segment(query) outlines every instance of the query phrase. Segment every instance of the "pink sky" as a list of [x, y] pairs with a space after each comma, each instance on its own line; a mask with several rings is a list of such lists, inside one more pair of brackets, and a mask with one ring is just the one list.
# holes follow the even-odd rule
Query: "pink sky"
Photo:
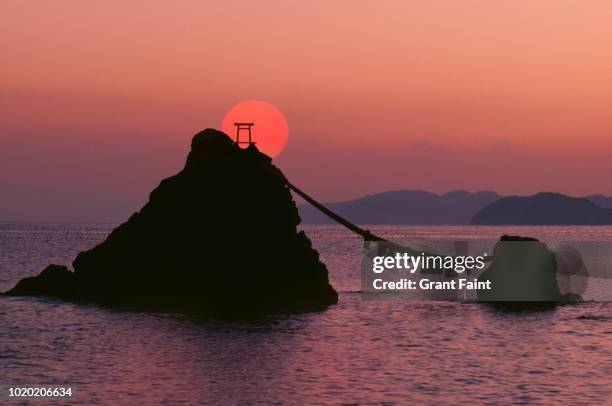
[[210, 4], [200, 1], [75, 1], [29, 2], [9, 0], [0, 3], [2, 65], [0, 86], [0, 220], [121, 220], [140, 207], [161, 178], [177, 172], [183, 165], [191, 135], [206, 127], [218, 127], [226, 111], [243, 99], [261, 99], [272, 103], [285, 113], [289, 126], [289, 143], [276, 162], [295, 184], [324, 201], [345, 199], [389, 189], [418, 188], [433, 191], [492, 189], [504, 194], [529, 194], [545, 190], [577, 195], [600, 193], [612, 195], [612, 23], [612, 3], [606, 0], [542, 1], [439, 0], [435, 1], [223, 1]]

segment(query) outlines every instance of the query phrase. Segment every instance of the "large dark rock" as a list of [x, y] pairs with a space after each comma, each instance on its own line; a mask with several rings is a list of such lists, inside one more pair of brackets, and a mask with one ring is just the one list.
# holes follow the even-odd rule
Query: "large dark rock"
[[211, 128], [196, 134], [184, 169], [176, 175], [166, 179], [150, 194], [149, 202], [126, 222], [115, 229], [104, 242], [92, 249], [79, 254], [73, 263], [74, 273], [60, 267], [49, 267], [37, 277], [24, 279], [8, 295], [46, 295], [119, 307], [152, 310], [223, 312], [289, 312], [319, 309], [337, 302], [337, 294], [329, 283], [327, 270], [305, 234], [296, 230], [300, 219], [283, 174], [271, 163], [271, 159], [252, 146], [246, 149], [238, 148], [227, 135]]

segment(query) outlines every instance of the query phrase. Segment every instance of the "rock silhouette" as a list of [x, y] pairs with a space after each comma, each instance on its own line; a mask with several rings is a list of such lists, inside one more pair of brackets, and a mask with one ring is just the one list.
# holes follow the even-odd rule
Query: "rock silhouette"
[[162, 181], [150, 195], [149, 202], [126, 222], [112, 231], [105, 241], [92, 249], [79, 254], [73, 263], [74, 273], [62, 266], [51, 265], [38, 276], [21, 280], [7, 295], [45, 295], [117, 307], [161, 311], [200, 311], [216, 313], [286, 313], [320, 309], [337, 302], [337, 294], [329, 283], [327, 270], [305, 233], [296, 231], [300, 218], [282, 172], [272, 164], [269, 157], [261, 153], [252, 145], [245, 149], [240, 148], [225, 134], [211, 128], [195, 134], [184, 169], [177, 174]]
[[483, 289], [478, 291], [478, 301], [494, 302], [510, 306], [514, 304], [518, 306], [534, 306], [560, 302], [574, 301], [581, 300], [579, 295], [569, 293], [564, 294], [560, 291], [557, 278], [558, 269], [556, 255], [548, 248], [546, 244], [534, 238], [503, 235], [494, 247], [493, 262], [479, 277], [479, 281], [491, 281], [492, 289], [488, 290]]

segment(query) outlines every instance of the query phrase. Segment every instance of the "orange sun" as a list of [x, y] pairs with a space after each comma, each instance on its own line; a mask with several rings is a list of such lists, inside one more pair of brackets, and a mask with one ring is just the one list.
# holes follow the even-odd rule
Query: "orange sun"
[[[233, 124], [239, 122], [254, 123], [252, 130], [252, 139], [256, 146], [260, 151], [273, 158], [279, 155], [286, 146], [288, 138], [288, 127], [287, 122], [282, 112], [270, 103], [258, 100], [247, 100], [237, 104], [230, 109], [223, 119], [221, 126], [222, 131], [229, 135], [235, 142], [236, 138], [236, 128]], [[247, 140], [246, 131], [240, 131], [241, 141]]]

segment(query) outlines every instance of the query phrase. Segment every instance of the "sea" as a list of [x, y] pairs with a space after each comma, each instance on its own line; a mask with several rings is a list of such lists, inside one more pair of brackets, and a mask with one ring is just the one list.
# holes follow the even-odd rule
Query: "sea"
[[[339, 226], [303, 226], [329, 270], [330, 281], [339, 293], [339, 303], [322, 311], [296, 315], [274, 315], [240, 320], [197, 317], [179, 314], [132, 312], [34, 297], [0, 297], [0, 404], [157, 405], [239, 405], [262, 404], [299, 405], [321, 404], [408, 405], [612, 405], [612, 304], [594, 300], [542, 310], [515, 312], [467, 301], [421, 300], [372, 300], [361, 292], [360, 272], [362, 240]], [[0, 223], [0, 291], [6, 291], [22, 278], [38, 274], [48, 263], [69, 264], [79, 252], [100, 243], [116, 225], [110, 224], [44, 224]], [[612, 241], [612, 227], [548, 227], [372, 226], [368, 230], [394, 240], [496, 238], [505, 233], [570, 241]], [[8, 397], [8, 388], [71, 388], [71, 396], [53, 399]]]

